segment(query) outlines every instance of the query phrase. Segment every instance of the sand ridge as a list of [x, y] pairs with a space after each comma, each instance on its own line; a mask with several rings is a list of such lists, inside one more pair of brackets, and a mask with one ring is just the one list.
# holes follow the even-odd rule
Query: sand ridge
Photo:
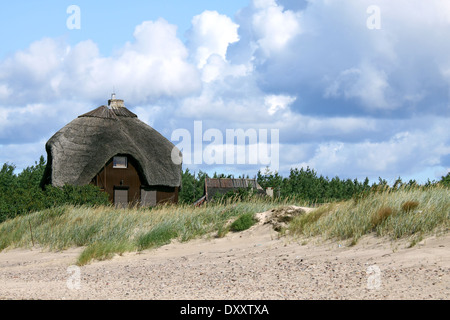
[[215, 300], [240, 299], [286, 299], [290, 300], [323, 299], [450, 299], [450, 235], [428, 237], [414, 247], [408, 248], [408, 241], [392, 241], [365, 235], [355, 246], [348, 247], [345, 241], [325, 241], [321, 239], [295, 239], [288, 236], [280, 237], [268, 221], [270, 217], [270, 211], [258, 214], [259, 223], [246, 231], [235, 233], [231, 232], [222, 238], [208, 237], [183, 243], [175, 241], [158, 249], [127, 253], [105, 261], [96, 261], [81, 267], [72, 267], [83, 248], [75, 248], [59, 252], [49, 252], [40, 248], [6, 250], [0, 254], [0, 299], [160, 299]]

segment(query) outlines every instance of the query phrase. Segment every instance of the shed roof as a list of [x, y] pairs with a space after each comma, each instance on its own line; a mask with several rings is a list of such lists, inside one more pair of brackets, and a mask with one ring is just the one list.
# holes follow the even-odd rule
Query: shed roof
[[208, 201], [212, 197], [217, 193], [222, 194], [222, 195], [232, 190], [237, 190], [241, 188], [245, 189], [249, 187], [261, 192], [264, 192], [262, 188], [255, 179], [233, 178], [205, 178], [205, 192]]

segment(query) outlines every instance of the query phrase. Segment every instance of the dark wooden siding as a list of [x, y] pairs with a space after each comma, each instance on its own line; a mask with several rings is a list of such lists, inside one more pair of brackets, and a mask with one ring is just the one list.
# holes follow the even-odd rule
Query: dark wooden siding
[[141, 178], [138, 170], [139, 166], [136, 161], [132, 157], [127, 155], [127, 160], [128, 164], [127, 168], [113, 168], [113, 159], [110, 159], [101, 171], [93, 178], [91, 183], [99, 187], [103, 190], [108, 193], [110, 201], [114, 204], [114, 190], [118, 188], [122, 188], [126, 187], [128, 190], [128, 200], [131, 205], [140, 204], [141, 196], [141, 189], [157, 191], [156, 196], [156, 200], [157, 204], [167, 202], [178, 203], [178, 187], [154, 186], [145, 186]]
[[178, 187], [164, 187], [160, 186], [156, 188], [158, 189], [157, 196], [157, 203], [168, 203], [166, 202], [177, 203], [178, 201]]
[[128, 187], [128, 199], [130, 203], [138, 203], [140, 199], [141, 180], [137, 171], [135, 161], [130, 157], [128, 157], [128, 168], [113, 168], [113, 159], [111, 159], [92, 181], [93, 184], [99, 186], [103, 190], [109, 194], [109, 198], [111, 202], [114, 202], [114, 189], [118, 187]]

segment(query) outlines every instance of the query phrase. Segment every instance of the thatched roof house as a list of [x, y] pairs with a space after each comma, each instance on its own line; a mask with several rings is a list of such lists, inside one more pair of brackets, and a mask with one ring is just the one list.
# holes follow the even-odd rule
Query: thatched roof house
[[176, 202], [178, 198], [178, 190], [181, 185], [181, 165], [173, 162], [171, 156], [174, 145], [154, 129], [139, 120], [137, 116], [124, 106], [123, 100], [117, 100], [114, 95], [108, 102], [108, 106], [101, 106], [76, 118], [52, 136], [46, 144], [47, 157], [47, 166], [42, 183], [43, 185], [50, 184], [54, 186], [95, 184], [110, 194], [110, 200], [117, 204], [135, 202], [145, 205], [152, 205], [165, 200]]

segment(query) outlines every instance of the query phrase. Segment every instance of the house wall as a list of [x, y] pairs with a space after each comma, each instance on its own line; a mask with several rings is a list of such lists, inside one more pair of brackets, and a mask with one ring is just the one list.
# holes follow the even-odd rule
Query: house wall
[[134, 162], [128, 156], [128, 164], [127, 168], [113, 168], [113, 162], [111, 158], [102, 170], [96, 175], [92, 181], [92, 183], [108, 193], [110, 201], [114, 204], [114, 189], [128, 188], [128, 201], [133, 204], [135, 203], [139, 203], [140, 199], [141, 186], [142, 184]]
[[[103, 169], [93, 178], [91, 183], [99, 187], [103, 190], [108, 193], [110, 202], [114, 203], [114, 190], [119, 190], [128, 189], [128, 200], [131, 205], [141, 204], [141, 194], [145, 194], [149, 195], [153, 192], [156, 192], [156, 204], [167, 202], [178, 203], [178, 187], [152, 186], [145, 186], [137, 169], [138, 165], [132, 157], [127, 156], [127, 168], [113, 168], [113, 159], [107, 162]], [[154, 200], [144, 199], [144, 205], [154, 204]]]
[[167, 203], [167, 202], [172, 203], [178, 203], [178, 197], [179, 187], [152, 186], [143, 186], [141, 191], [141, 195], [145, 195], [147, 199], [143, 199], [144, 205], [149, 204], [155, 202], [156, 204]]
[[160, 187], [158, 188], [157, 197], [157, 203], [164, 203], [169, 202], [174, 203], [178, 203], [178, 187]]

